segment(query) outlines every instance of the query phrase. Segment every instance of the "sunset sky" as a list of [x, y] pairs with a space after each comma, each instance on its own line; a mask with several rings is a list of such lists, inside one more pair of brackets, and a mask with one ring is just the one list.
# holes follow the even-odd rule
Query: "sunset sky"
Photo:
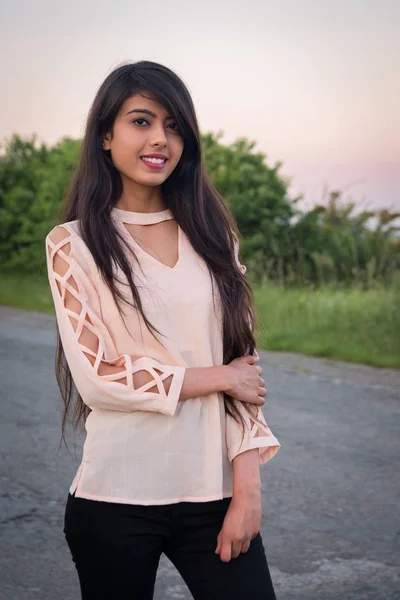
[[280, 173], [292, 179], [291, 194], [305, 194], [303, 206], [308, 207], [321, 200], [324, 187], [345, 188], [347, 197], [368, 208], [386, 207], [400, 210], [400, 0], [319, 0], [268, 0], [183, 2], [179, 0], [140, 2], [92, 0], [30, 0], [5, 0], [0, 17], [0, 65], [2, 86], [0, 120], [0, 140], [16, 132], [25, 137], [37, 132], [39, 140], [52, 144], [64, 136], [81, 137], [89, 108], [97, 89], [108, 73], [122, 61], [151, 60], [163, 63], [181, 76], [192, 94], [202, 132], [223, 130], [225, 144], [244, 136], [257, 142], [257, 149], [267, 154], [267, 161], [271, 166], [278, 160], [284, 163]]

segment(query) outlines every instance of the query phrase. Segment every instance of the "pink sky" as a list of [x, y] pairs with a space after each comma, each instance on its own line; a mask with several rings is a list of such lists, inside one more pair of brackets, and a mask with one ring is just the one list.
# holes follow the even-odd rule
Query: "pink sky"
[[124, 60], [154, 60], [166, 64], [182, 77], [192, 93], [202, 132], [224, 130], [223, 142], [229, 143], [239, 136], [257, 141], [256, 148], [267, 154], [269, 165], [280, 159], [283, 163], [282, 173], [292, 179], [292, 193], [304, 193], [307, 207], [321, 199], [324, 186], [344, 188], [362, 206], [400, 208], [400, 37], [397, 32], [400, 21], [400, 3], [396, 0], [340, 0], [316, 3], [309, 0], [249, 0], [244, 4], [238, 1], [202, 2], [195, 6], [178, 0], [140, 5], [122, 0], [112, 3], [101, 0], [62, 1], [38, 0], [31, 2], [16, 0], [3, 7], [0, 28], [0, 63], [3, 88], [0, 116], [0, 138], [9, 137], [14, 131], [27, 137], [35, 131], [41, 140], [52, 144], [65, 135], [79, 137], [82, 133], [87, 112], [97, 88], [111, 69]]

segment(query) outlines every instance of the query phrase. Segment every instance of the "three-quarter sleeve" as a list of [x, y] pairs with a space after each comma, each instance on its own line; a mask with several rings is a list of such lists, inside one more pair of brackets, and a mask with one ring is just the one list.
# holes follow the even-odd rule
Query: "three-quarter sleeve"
[[[234, 419], [230, 415], [226, 414], [226, 440], [228, 452], [228, 456], [230, 463], [239, 454], [251, 449], [259, 448], [260, 465], [269, 461], [278, 451], [280, 447], [280, 443], [272, 433], [266, 422], [265, 418], [260, 406], [257, 406], [257, 413], [255, 418], [251, 415], [242, 402], [236, 400], [235, 403], [244, 419], [245, 425], [245, 431], [242, 443], [242, 426]], [[234, 242], [235, 259], [240, 271], [246, 274], [246, 266], [240, 263], [239, 258], [239, 241], [237, 235], [232, 231]], [[259, 356], [255, 348], [253, 355], [257, 357]], [[262, 425], [256, 421], [261, 421]]]
[[255, 417], [263, 424], [258, 423], [253, 416], [249, 414], [242, 402], [234, 401], [244, 419], [245, 423], [245, 433], [242, 443], [242, 429], [239, 423], [235, 419], [226, 413], [226, 440], [229, 460], [231, 463], [237, 455], [250, 449], [259, 448], [260, 465], [264, 464], [274, 457], [280, 447], [280, 442], [272, 433], [266, 422], [261, 408], [258, 406], [258, 411]]
[[[129, 354], [118, 354], [113, 341], [112, 332], [108, 330], [101, 316], [100, 300], [96, 287], [88, 273], [88, 268], [82, 253], [77, 251], [77, 247], [83, 244], [78, 236], [67, 227], [60, 225], [52, 229], [45, 240], [48, 277], [55, 308], [57, 322], [65, 356], [77, 389], [85, 403], [92, 409], [96, 408], [127, 412], [138, 411], [151, 411], [173, 416], [175, 414], [185, 374], [185, 367], [178, 365], [166, 365], [148, 356], [137, 356], [133, 357]], [[142, 370], [148, 372], [153, 379], [135, 390], [133, 374]], [[172, 375], [172, 381], [167, 395], [163, 381]], [[157, 391], [147, 391], [156, 386]]]

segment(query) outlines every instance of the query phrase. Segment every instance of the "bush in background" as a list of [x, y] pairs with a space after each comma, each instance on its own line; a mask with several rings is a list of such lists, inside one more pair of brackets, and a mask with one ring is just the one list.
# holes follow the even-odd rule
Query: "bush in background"
[[[240, 138], [230, 145], [221, 144], [219, 134], [204, 133], [202, 141], [206, 165], [212, 181], [231, 208], [241, 231], [241, 256], [248, 268], [249, 275], [254, 282], [261, 285], [271, 281], [287, 287], [307, 286], [313, 289], [331, 283], [347, 286], [356, 284], [367, 290], [378, 285], [398, 284], [400, 267], [400, 249], [399, 228], [395, 224], [400, 214], [388, 210], [355, 212], [355, 203], [343, 203], [340, 191], [331, 191], [327, 206], [319, 205], [304, 213], [296, 207], [300, 197], [290, 198], [288, 194], [289, 181], [280, 174], [281, 162], [270, 168], [264, 153], [254, 151], [256, 142]], [[4, 143], [0, 161], [0, 252], [1, 270], [11, 272], [43, 272], [45, 260], [44, 251], [44, 237], [57, 222], [66, 189], [79, 155], [81, 141], [65, 137], [52, 147], [37, 143], [36, 135], [24, 140], [16, 134]]]

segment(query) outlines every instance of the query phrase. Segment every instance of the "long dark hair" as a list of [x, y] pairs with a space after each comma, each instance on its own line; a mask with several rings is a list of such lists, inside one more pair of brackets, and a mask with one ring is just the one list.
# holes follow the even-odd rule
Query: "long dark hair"
[[[232, 231], [240, 238], [237, 224], [227, 205], [210, 181], [206, 171], [202, 150], [200, 133], [193, 103], [189, 92], [182, 80], [169, 68], [153, 61], [140, 61], [121, 65], [109, 74], [99, 88], [89, 112], [79, 160], [67, 190], [59, 216], [60, 224], [79, 219], [80, 234], [91, 253], [103, 279], [109, 288], [121, 315], [120, 301], [127, 302], [115, 285], [114, 262], [122, 269], [130, 285], [135, 307], [139, 310], [149, 331], [157, 331], [147, 319], [143, 311], [139, 295], [133, 281], [129, 262], [123, 249], [123, 242], [113, 225], [110, 213], [122, 193], [122, 184], [119, 172], [113, 164], [109, 151], [104, 151], [102, 145], [106, 132], [113, 132], [113, 125], [123, 103], [135, 93], [149, 93], [174, 116], [184, 143], [183, 153], [175, 169], [161, 187], [163, 200], [190, 241], [194, 249], [206, 262], [212, 281], [214, 277], [219, 289], [223, 316], [223, 364], [227, 364], [235, 358], [254, 352], [256, 319], [252, 289], [247, 279], [237, 266], [234, 253], [234, 240]], [[65, 356], [57, 326], [56, 377], [63, 401], [62, 437], [63, 441], [69, 413], [73, 413], [73, 427], [77, 427], [80, 421], [84, 423], [91, 410], [82, 400], [74, 385]], [[241, 424], [244, 433], [244, 420], [230, 396], [223, 392], [226, 412]], [[244, 403], [254, 418], [257, 413], [258, 406]], [[73, 402], [73, 391], [78, 395]]]

